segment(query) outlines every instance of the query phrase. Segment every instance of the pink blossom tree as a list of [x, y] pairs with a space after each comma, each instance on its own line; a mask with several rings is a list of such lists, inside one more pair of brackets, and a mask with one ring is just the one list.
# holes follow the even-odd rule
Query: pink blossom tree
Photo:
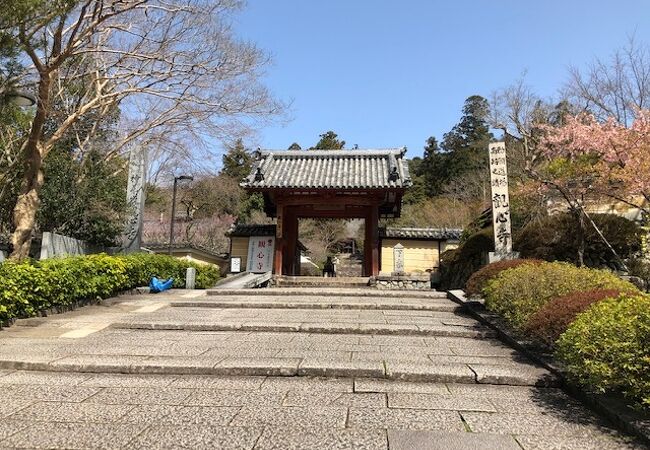
[[[628, 127], [612, 118], [602, 122], [597, 120], [593, 115], [585, 113], [565, 117], [561, 126], [542, 125], [543, 136], [539, 147], [541, 152], [547, 159], [547, 163], [542, 170], [531, 174], [545, 186], [558, 192], [566, 200], [570, 211], [577, 219], [584, 237], [586, 226], [592, 226], [617, 257], [616, 253], [584, 209], [585, 201], [609, 197], [641, 210], [646, 219], [650, 213], [650, 111], [638, 109], [634, 122]], [[581, 265], [584, 251], [584, 244], [579, 247], [578, 261]]]
[[550, 158], [561, 158], [570, 163], [591, 160], [590, 171], [595, 174], [589, 187], [596, 193], [618, 200], [643, 211], [646, 216], [650, 213], [650, 110], [643, 109], [637, 111], [636, 118], [629, 128], [612, 118], [600, 123], [593, 115], [587, 114], [566, 117], [564, 125], [559, 127], [544, 126], [545, 135], [541, 143], [542, 152]]

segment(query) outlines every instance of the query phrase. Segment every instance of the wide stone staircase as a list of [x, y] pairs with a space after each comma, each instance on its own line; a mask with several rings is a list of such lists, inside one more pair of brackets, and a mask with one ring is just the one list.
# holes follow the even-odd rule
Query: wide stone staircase
[[[366, 377], [413, 381], [526, 385], [552, 385], [556, 381], [546, 370], [533, 364], [516, 351], [497, 340], [492, 332], [464, 313], [462, 306], [450, 300], [441, 292], [378, 291], [370, 289], [312, 287], [312, 288], [223, 289], [192, 297], [171, 294], [157, 305], [107, 311], [92, 318], [92, 322], [76, 325], [91, 330], [81, 339], [56, 339], [32, 338], [27, 352], [22, 338], [20, 352], [8, 338], [0, 348], [0, 369], [157, 374], [179, 374]], [[70, 332], [75, 322], [65, 314], [47, 320], [52, 334]], [[29, 319], [11, 330], [42, 326], [45, 319]]]

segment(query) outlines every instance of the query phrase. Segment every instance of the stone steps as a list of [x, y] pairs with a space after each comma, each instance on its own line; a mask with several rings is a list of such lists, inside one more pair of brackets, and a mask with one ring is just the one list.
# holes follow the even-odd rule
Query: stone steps
[[127, 358], [119, 355], [80, 355], [61, 358], [48, 362], [37, 362], [7, 359], [0, 359], [0, 369], [57, 372], [141, 374], [237, 376], [328, 377], [377, 378], [392, 380], [444, 383], [511, 385], [526, 386], [556, 386], [558, 381], [542, 368], [529, 367], [524, 370], [515, 366], [498, 366], [486, 364], [463, 364], [459, 363], [431, 364], [415, 364], [407, 362], [361, 361], [349, 361], [313, 358], [251, 358], [233, 357], [223, 358], [219, 361], [182, 357], [171, 357], [131, 356]]
[[367, 288], [369, 281], [369, 277], [346, 277], [342, 276], [338, 277], [325, 277], [303, 276], [279, 276], [275, 278], [276, 285], [279, 287], [332, 287], [355, 288]]
[[[0, 369], [69, 372], [184, 375], [197, 374], [224, 376], [243, 375], [254, 376], [383, 378], [394, 380], [477, 384], [550, 385], [556, 382], [546, 370], [537, 367], [494, 338], [494, 332], [462, 313], [463, 307], [447, 298], [445, 293], [432, 291], [379, 291], [367, 288], [278, 288], [210, 291], [207, 296], [188, 296], [182, 291], [142, 301], [142, 295], [132, 304], [123, 303], [97, 309], [91, 314], [80, 311], [80, 317], [70, 317], [68, 322], [49, 318], [36, 318], [29, 327], [15, 327], [0, 344]], [[80, 331], [99, 320], [108, 327], [71, 338], [69, 332]], [[25, 345], [19, 347], [11, 344], [18, 336]]]
[[255, 332], [304, 333], [334, 334], [343, 335], [382, 335], [405, 336], [431, 336], [477, 338], [491, 338], [495, 336], [495, 332], [480, 326], [436, 325], [384, 324], [321, 322], [317, 323], [279, 322], [256, 322], [242, 323], [213, 321], [209, 322], [196, 321], [192, 323], [185, 321], [144, 321], [117, 322], [112, 324], [113, 329], [160, 330], [177, 330], [201, 332], [230, 331]]
[[456, 312], [464, 311], [461, 306], [448, 302], [437, 302], [433, 300], [425, 302], [406, 301], [398, 302], [353, 299], [349, 301], [334, 301], [326, 299], [287, 299], [279, 297], [278, 298], [260, 299], [253, 300], [249, 299], [221, 299], [174, 301], [169, 304], [173, 307], [202, 308], [238, 308], [283, 309], [306, 309], [321, 310], [325, 309], [362, 310], [413, 311]]
[[275, 288], [247, 289], [210, 289], [205, 292], [209, 296], [250, 296], [251, 298], [267, 296], [313, 296], [317, 299], [325, 297], [340, 297], [387, 298], [413, 298], [426, 300], [427, 299], [447, 299], [447, 293], [438, 291], [402, 291], [398, 290], [386, 291], [381, 291], [371, 288], [341, 288], [321, 287], [285, 288], [277, 287]]

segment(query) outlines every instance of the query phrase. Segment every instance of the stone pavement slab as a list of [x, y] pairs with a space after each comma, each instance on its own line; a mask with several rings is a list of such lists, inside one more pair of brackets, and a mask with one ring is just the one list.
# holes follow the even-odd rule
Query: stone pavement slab
[[591, 436], [569, 437], [549, 434], [542, 436], [534, 436], [524, 435], [514, 436], [524, 450], [630, 450], [643, 448], [640, 443], [636, 443], [628, 439], [621, 438], [620, 436], [613, 437], [607, 436], [601, 436], [595, 437]]
[[439, 383], [449, 382], [450, 383], [475, 383], [475, 373], [471, 371], [467, 365], [450, 363], [446, 364], [434, 364], [433, 362], [425, 364], [413, 364], [406, 362], [388, 362], [386, 365], [386, 374], [389, 379], [412, 381], [425, 381]]
[[183, 403], [187, 405], [214, 406], [281, 406], [285, 395], [284, 391], [275, 393], [256, 391], [240, 390], [202, 389], [194, 391], [190, 396], [185, 399]]
[[239, 411], [240, 407], [223, 407], [201, 406], [178, 406], [171, 409], [169, 413], [161, 416], [156, 422], [157, 425], [166, 426], [190, 426], [199, 425], [207, 427], [224, 426], [228, 425]]
[[298, 374], [304, 376], [320, 376], [349, 377], [359, 376], [360, 377], [383, 377], [385, 373], [384, 363], [377, 361], [349, 361], [337, 359], [317, 358], [304, 358], [300, 364], [298, 370]]
[[476, 373], [476, 379], [478, 383], [487, 384], [526, 385], [549, 386], [555, 385], [557, 381], [546, 369], [530, 365], [514, 364], [503, 365], [493, 364], [469, 363], [468, 365], [471, 370]]
[[455, 432], [446, 433], [429, 431], [397, 430], [388, 430], [388, 441], [391, 450], [484, 450], [488, 449], [493, 450], [521, 450], [521, 448], [517, 443], [513, 437], [495, 434], [479, 433]]
[[427, 409], [440, 410], [467, 411], [496, 412], [495, 406], [487, 400], [478, 398], [456, 396], [449, 394], [393, 393], [388, 393], [388, 407], [393, 408]]
[[259, 426], [276, 426], [280, 427], [289, 425], [293, 428], [310, 428], [314, 427], [331, 428], [345, 428], [348, 409], [344, 407], [329, 407], [325, 406], [313, 407], [264, 407], [248, 406], [242, 408], [232, 421], [230, 425], [235, 426], [245, 426], [249, 424], [256, 424]]
[[106, 404], [127, 405], [144, 405], [148, 404], [167, 405], [181, 405], [194, 391], [190, 389], [162, 388], [141, 388], [119, 387], [112, 387], [103, 389], [88, 399], [89, 402]]
[[148, 429], [133, 440], [127, 448], [134, 449], [243, 449], [252, 449], [262, 431], [261, 429], [252, 427], [208, 427], [200, 425], [184, 426], [155, 426]]
[[542, 435], [577, 435], [582, 436], [592, 434], [598, 434], [603, 432], [602, 423], [592, 416], [586, 418], [570, 418], [537, 413], [531, 414], [493, 413], [475, 412], [461, 412], [463, 419], [472, 432], [500, 433]]
[[325, 449], [338, 450], [388, 450], [388, 444], [385, 430], [379, 430], [369, 431], [365, 430], [312, 428], [299, 430], [266, 428], [264, 432], [255, 445], [255, 450], [321, 450]]
[[393, 392], [400, 393], [413, 393], [436, 394], [449, 394], [449, 390], [445, 384], [439, 383], [417, 382], [409, 382], [389, 380], [379, 379], [364, 379], [360, 378], [354, 380], [354, 392], [382, 392], [389, 393]]
[[284, 406], [334, 406], [357, 407], [387, 407], [387, 402], [386, 395], [382, 393], [361, 393], [317, 392], [291, 391], [286, 394], [282, 404]]
[[20, 410], [12, 415], [12, 420], [18, 420], [28, 422], [76, 422], [99, 423], [118, 422], [120, 418], [128, 413], [132, 408], [132, 406], [126, 405], [113, 405], [86, 403], [42, 402], [38, 402]]
[[26, 428], [4, 439], [2, 444], [8, 447], [29, 448], [66, 449], [73, 448], [124, 448], [132, 438], [144, 429], [143, 425], [66, 423], [45, 422], [43, 423], [29, 423]]
[[418, 409], [367, 408], [349, 408], [348, 426], [352, 428], [367, 429], [404, 429], [427, 430], [461, 431], [465, 430], [462, 420], [458, 412], [454, 411], [445, 411]]

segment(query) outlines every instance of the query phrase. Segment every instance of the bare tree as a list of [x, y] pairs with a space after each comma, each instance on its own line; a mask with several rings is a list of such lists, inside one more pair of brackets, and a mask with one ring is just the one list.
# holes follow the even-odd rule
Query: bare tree
[[325, 263], [326, 257], [333, 254], [337, 242], [347, 237], [347, 230], [346, 221], [341, 219], [306, 219], [300, 223], [300, 239], [306, 246], [309, 250], [313, 261], [316, 263]]
[[[13, 260], [27, 257], [39, 203], [39, 192], [43, 183], [42, 163], [54, 146], [83, 118], [91, 114], [101, 118], [118, 108], [121, 112], [119, 132], [104, 155], [107, 160], [123, 153], [135, 145], [145, 147], [188, 148], [189, 142], [200, 148], [202, 142], [235, 134], [245, 127], [259, 124], [282, 110], [283, 106], [272, 98], [259, 81], [268, 57], [252, 44], [238, 40], [234, 35], [230, 23], [231, 14], [241, 7], [241, 0], [75, 0], [51, 2], [43, 0], [29, 3], [34, 6], [23, 11], [18, 21], [13, 15], [9, 23], [0, 23], [0, 31], [17, 42], [30, 66], [28, 82], [32, 82], [37, 94], [37, 107], [28, 137], [20, 148], [25, 167], [22, 190], [14, 210]], [[57, 101], [66, 105], [66, 113], [51, 130], [44, 127], [52, 117], [52, 105]], [[66, 103], [66, 93], [71, 86], [85, 86], [84, 94], [73, 103]], [[82, 154], [95, 138], [92, 129], [77, 140], [77, 150]]]
[[650, 104], [650, 47], [641, 44], [631, 37], [623, 48], [616, 50], [609, 60], [595, 59], [584, 72], [575, 67], [571, 67], [569, 79], [565, 87], [565, 95], [575, 103], [587, 111], [592, 112], [600, 121], [612, 117], [620, 123], [630, 125], [636, 116], [636, 109], [647, 108]]
[[542, 159], [538, 147], [540, 137], [539, 125], [548, 123], [551, 119], [553, 109], [548, 101], [541, 98], [525, 83], [525, 77], [523, 76], [513, 84], [492, 94], [490, 109], [491, 113], [490, 124], [493, 128], [503, 130], [504, 138], [516, 144], [509, 146], [509, 166], [516, 162], [523, 171], [531, 171]]

